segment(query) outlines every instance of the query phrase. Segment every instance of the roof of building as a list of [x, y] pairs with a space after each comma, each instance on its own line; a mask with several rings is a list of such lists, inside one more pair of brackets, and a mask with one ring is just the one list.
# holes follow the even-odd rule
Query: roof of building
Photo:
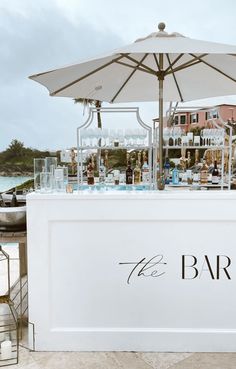
[[201, 112], [205, 111], [212, 110], [215, 108], [220, 108], [218, 107], [224, 106], [235, 107], [236, 109], [236, 105], [234, 104], [217, 104], [219, 105], [209, 106], [200, 107], [195, 106], [191, 107], [192, 106], [186, 107], [178, 107], [175, 114], [193, 113], [202, 111]]

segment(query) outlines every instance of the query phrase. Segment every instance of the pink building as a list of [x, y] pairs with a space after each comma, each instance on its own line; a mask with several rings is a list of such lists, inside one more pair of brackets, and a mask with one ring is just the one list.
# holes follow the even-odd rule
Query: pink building
[[174, 126], [178, 126], [182, 128], [186, 131], [190, 131], [193, 128], [202, 127], [206, 127], [210, 124], [208, 120], [211, 117], [218, 118], [220, 115], [224, 122], [229, 121], [236, 122], [236, 105], [222, 104], [209, 109], [210, 110], [198, 108], [198, 110], [188, 109], [182, 111], [178, 111], [174, 116]]

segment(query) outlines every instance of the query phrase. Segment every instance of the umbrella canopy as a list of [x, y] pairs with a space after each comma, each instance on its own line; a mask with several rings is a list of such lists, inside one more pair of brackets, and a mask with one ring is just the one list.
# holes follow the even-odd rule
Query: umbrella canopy
[[[185, 101], [210, 97], [236, 94], [236, 46], [227, 45], [191, 39], [176, 33], [169, 34], [164, 31], [165, 23], [159, 23], [159, 32], [155, 32], [144, 38], [140, 38], [133, 43], [99, 57], [76, 64], [34, 75], [29, 77], [47, 87], [51, 96], [59, 96], [75, 98], [83, 98], [104, 101], [111, 103], [155, 101], [159, 101], [159, 147], [160, 169], [162, 175], [163, 101]], [[159, 188], [164, 186], [160, 183]]]
[[[227, 45], [197, 40], [185, 37], [177, 33], [168, 34], [164, 30], [164, 24], [159, 24], [160, 31], [152, 34], [143, 39], [139, 39], [130, 45], [120, 48], [100, 57], [91, 59], [83, 62], [31, 76], [30, 78], [44, 85], [49, 91], [51, 96], [76, 97], [87, 98], [114, 103], [129, 102], [158, 101], [159, 93], [157, 86], [157, 79], [161, 74], [164, 79], [164, 86], [163, 97], [164, 101], [185, 101], [216, 96], [231, 95], [236, 93], [236, 46]], [[160, 55], [163, 55], [163, 66], [160, 71]]]

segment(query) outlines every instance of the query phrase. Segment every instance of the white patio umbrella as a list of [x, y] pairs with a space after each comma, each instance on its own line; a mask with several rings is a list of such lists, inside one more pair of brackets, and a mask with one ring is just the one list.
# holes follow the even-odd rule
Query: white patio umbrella
[[30, 76], [34, 80], [47, 87], [51, 96], [60, 96], [64, 97], [93, 99], [111, 103], [157, 101], [159, 102], [159, 153], [161, 178], [158, 187], [163, 189], [163, 168], [162, 164], [163, 144], [163, 101], [188, 101], [203, 98], [236, 94], [236, 46], [222, 44], [191, 39], [177, 33], [168, 34], [165, 30], [165, 23], [159, 23], [159, 31], [155, 32], [144, 38], [140, 38], [133, 43], [99, 57], [76, 64]]

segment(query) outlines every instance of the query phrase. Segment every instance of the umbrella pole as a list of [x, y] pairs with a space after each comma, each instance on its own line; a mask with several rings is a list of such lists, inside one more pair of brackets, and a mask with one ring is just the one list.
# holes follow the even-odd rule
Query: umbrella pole
[[163, 53], [159, 54], [159, 65], [160, 71], [158, 75], [159, 85], [159, 167], [160, 173], [158, 177], [157, 186], [159, 190], [164, 190], [165, 186], [164, 176], [163, 169], [163, 83], [164, 79], [163, 64]]

